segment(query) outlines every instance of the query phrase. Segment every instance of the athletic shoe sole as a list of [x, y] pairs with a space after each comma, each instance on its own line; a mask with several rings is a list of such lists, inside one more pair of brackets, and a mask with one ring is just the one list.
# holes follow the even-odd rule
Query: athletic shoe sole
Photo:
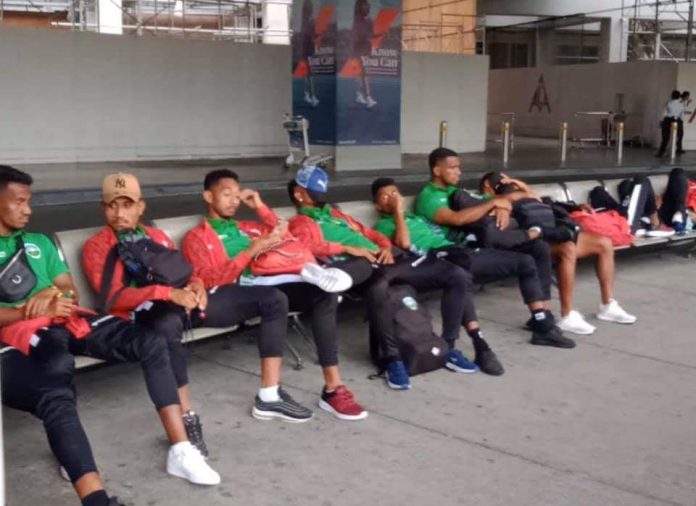
[[474, 369], [467, 369], [459, 367], [456, 365], [449, 362], [445, 363], [445, 368], [453, 372], [459, 373], [470, 374], [474, 373], [479, 372], [478, 366]]
[[190, 483], [197, 485], [208, 486], [214, 486], [220, 484], [221, 481], [219, 477], [217, 480], [201, 481], [195, 481], [183, 473], [179, 473], [178, 471], [171, 470], [167, 467], [167, 473], [172, 476], [185, 480]]
[[338, 418], [342, 420], [351, 421], [355, 421], [362, 420], [368, 417], [368, 411], [363, 411], [358, 415], [349, 415], [341, 413], [336, 410], [327, 402], [322, 399], [320, 399], [318, 404], [321, 409], [327, 412], [332, 414]]
[[567, 343], [554, 340], [540, 339], [535, 339], [533, 338], [530, 342], [531, 344], [541, 346], [546, 346], [559, 348], [564, 349], [572, 349], [577, 345], [571, 341]]
[[258, 420], [267, 421], [275, 419], [279, 419], [286, 422], [291, 423], [303, 423], [308, 421], [312, 419], [313, 415], [307, 418], [297, 418], [291, 417], [285, 414], [275, 411], [267, 411], [259, 410], [254, 406], [252, 409], [252, 417]]
[[399, 385], [392, 383], [391, 382], [387, 380], [387, 383], [388, 387], [394, 390], [407, 390], [411, 389], [411, 384], [405, 385]]
[[631, 319], [617, 319], [601, 315], [601, 314], [597, 313], [596, 315], [597, 319], [608, 322], [622, 324], [627, 325], [635, 323], [637, 320], [637, 318]]

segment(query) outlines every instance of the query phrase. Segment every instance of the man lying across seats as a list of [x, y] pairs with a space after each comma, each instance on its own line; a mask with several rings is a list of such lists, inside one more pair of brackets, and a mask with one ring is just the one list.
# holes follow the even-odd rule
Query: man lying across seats
[[[429, 156], [431, 179], [420, 193], [416, 201], [416, 214], [425, 219], [439, 235], [455, 243], [469, 247], [470, 269], [476, 281], [485, 282], [513, 276], [517, 276], [524, 301], [532, 315], [526, 325], [533, 331], [531, 344], [573, 349], [575, 342], [562, 334], [550, 309], [551, 270], [551, 256], [548, 244], [540, 240], [538, 231], [509, 229], [511, 204], [507, 197], [499, 196], [489, 199], [482, 199], [457, 187], [461, 176], [461, 165], [457, 153], [446, 148], [437, 148]], [[469, 243], [471, 232], [478, 234], [474, 242]]]
[[628, 219], [631, 228], [631, 232], [637, 236], [660, 237], [669, 237], [675, 234], [684, 235], [687, 231], [688, 216], [686, 203], [689, 190], [689, 180], [683, 168], [673, 168], [669, 175], [667, 187], [663, 195], [658, 197], [655, 193], [649, 178], [642, 175], [621, 181], [618, 187], [620, 203], [616, 201], [603, 187], [596, 187], [590, 193], [589, 200], [592, 207], [598, 209], [616, 210]]
[[534, 228], [541, 232], [541, 238], [549, 243], [556, 268], [561, 308], [561, 319], [558, 326], [564, 331], [584, 335], [590, 335], [597, 329], [587, 321], [580, 312], [574, 309], [574, 293], [577, 259], [596, 256], [596, 271], [600, 286], [601, 300], [596, 314], [598, 319], [614, 323], [631, 324], [637, 321], [636, 317], [626, 312], [613, 297], [615, 273], [614, 250], [611, 240], [607, 237], [589, 233], [582, 230], [572, 220], [565, 210], [549, 200], [542, 202], [541, 197], [531, 190], [529, 186], [521, 180], [511, 178], [501, 173], [491, 172], [482, 177], [479, 187], [482, 194], [491, 197], [498, 195], [506, 195], [512, 202], [512, 216], [521, 228]]
[[[142, 225], [141, 221], [145, 208], [137, 178], [129, 174], [113, 174], [105, 178], [102, 204], [107, 226], [88, 241], [83, 250], [83, 263], [92, 287], [102, 294], [113, 314], [127, 317], [130, 313], [136, 323], [147, 327], [166, 337], [172, 362], [183, 365], [175, 368], [179, 390], [183, 411], [191, 410], [187, 376], [184, 372], [185, 354], [181, 340], [186, 326], [222, 328], [233, 326], [256, 317], [261, 317], [258, 345], [261, 359], [261, 385], [251, 413], [257, 419], [277, 418], [296, 423], [309, 421], [313, 415], [312, 411], [296, 402], [280, 385], [283, 350], [286, 342], [288, 310], [287, 297], [276, 288], [264, 286], [246, 286], [230, 283], [208, 289], [202, 279], [192, 275], [193, 268], [175, 249], [173, 242], [162, 230]], [[272, 233], [265, 237], [255, 239], [246, 246], [242, 258], [250, 258], [282, 242], [282, 233]]]
[[464, 312], [468, 310], [472, 324], [468, 330], [474, 342], [481, 368], [489, 374], [502, 374], [503, 370], [497, 358], [484, 341], [476, 324], [472, 298], [473, 290], [469, 273], [462, 269], [452, 269], [451, 265], [433, 257], [421, 262], [418, 256], [393, 247], [388, 238], [325, 202], [330, 179], [321, 168], [309, 166], [301, 169], [294, 180], [288, 183], [289, 196], [299, 213], [290, 220], [290, 231], [309, 246], [313, 253], [331, 265], [349, 273], [357, 290], [365, 295], [367, 312], [371, 330], [376, 335], [386, 359], [387, 384], [391, 389], [410, 389], [410, 380], [395, 339], [392, 313], [389, 307], [389, 287], [398, 284], [408, 284], [419, 290], [443, 289], [441, 308], [444, 338], [450, 346], [446, 367], [452, 371], [466, 373], [475, 372], [480, 368], [468, 360], [455, 346]]
[[2, 354], [2, 400], [6, 406], [32, 413], [43, 421], [51, 448], [85, 506], [118, 505], [116, 499], [107, 496], [96, 468], [89, 442], [78, 417], [73, 383], [74, 355], [84, 355], [108, 361], [141, 362], [148, 390], [157, 409], [171, 445], [167, 463], [167, 472], [195, 483], [213, 485], [220, 482], [219, 475], [208, 466], [199, 451], [189, 442], [181, 415], [174, 377], [163, 337], [117, 318], [99, 315], [77, 306], [78, 296], [67, 267], [52, 241], [46, 236], [25, 231], [31, 212], [30, 204], [32, 177], [12, 167], [0, 166], [0, 257], [6, 259], [0, 275], [0, 339], [15, 349]]
[[[337, 327], [336, 316], [339, 296], [334, 292], [347, 290], [352, 284], [350, 278], [341, 271], [320, 268], [311, 254], [302, 243], [286, 232], [287, 222], [281, 222], [255, 191], [240, 188], [238, 175], [233, 171], [223, 169], [209, 172], [205, 177], [203, 197], [207, 205], [207, 215], [198, 226], [186, 234], [183, 243], [183, 253], [193, 266], [195, 274], [209, 290], [216, 286], [234, 284], [274, 283], [275, 289], [283, 294], [291, 311], [311, 312], [313, 333], [324, 378], [324, 383], [319, 402], [321, 408], [343, 420], [358, 420], [366, 418], [368, 414], [355, 400], [352, 392], [342, 382], [338, 365]], [[270, 235], [279, 230], [284, 240], [266, 253], [249, 254], [249, 247], [253, 242]], [[275, 400], [257, 398], [253, 416], [264, 419], [276, 414], [265, 405], [269, 402], [277, 402], [282, 392], [275, 390]], [[238, 221], [234, 219], [241, 203], [257, 213], [259, 221]], [[308, 283], [307, 279], [315, 280], [318, 286]], [[279, 364], [273, 375], [279, 374]]]

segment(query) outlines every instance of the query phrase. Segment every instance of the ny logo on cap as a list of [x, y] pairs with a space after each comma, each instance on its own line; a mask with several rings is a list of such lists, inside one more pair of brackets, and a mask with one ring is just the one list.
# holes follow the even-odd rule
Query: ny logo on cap
[[115, 181], [115, 188], [119, 189], [123, 189], [126, 187], [126, 183], [125, 181], [122, 177], [118, 177]]

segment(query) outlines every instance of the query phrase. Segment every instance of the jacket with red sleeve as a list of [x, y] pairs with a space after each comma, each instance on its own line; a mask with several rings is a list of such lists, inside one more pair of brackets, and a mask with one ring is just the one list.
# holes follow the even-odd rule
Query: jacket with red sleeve
[[[323, 235], [320, 225], [307, 215], [298, 214], [289, 220], [289, 231], [296, 237], [306, 244], [313, 254], [318, 257], [327, 257], [339, 255], [343, 252], [343, 245], [339, 243], [325, 241]], [[379, 232], [371, 228], [364, 225], [336, 208], [332, 208], [331, 215], [336, 218], [344, 220], [354, 230], [360, 233], [375, 244], [381, 249], [392, 247], [391, 240]]]
[[[232, 259], [228, 258], [224, 245], [205, 217], [199, 225], [189, 231], [183, 239], [182, 250], [185, 257], [192, 265], [194, 269], [194, 275], [202, 280], [206, 288], [234, 283], [253, 260], [246, 252], [242, 252]], [[238, 228], [251, 238], [257, 238], [266, 235], [277, 225], [279, 220], [273, 211], [265, 205], [257, 208], [257, 214], [262, 223], [254, 221], [237, 221]]]
[[[172, 287], [161, 285], [153, 285], [141, 287], [124, 287], [124, 264], [117, 258], [111, 283], [106, 300], [109, 301], [117, 291], [121, 290], [110, 310], [111, 314], [128, 319], [130, 311], [147, 301], [169, 300]], [[83, 269], [92, 288], [99, 294], [102, 284], [102, 279], [108, 255], [111, 250], [118, 242], [117, 236], [113, 229], [107, 226], [87, 241], [84, 246], [82, 254]], [[145, 233], [154, 241], [171, 249], [175, 249], [175, 245], [164, 231], [151, 227], [143, 226]], [[192, 277], [191, 281], [201, 281]]]

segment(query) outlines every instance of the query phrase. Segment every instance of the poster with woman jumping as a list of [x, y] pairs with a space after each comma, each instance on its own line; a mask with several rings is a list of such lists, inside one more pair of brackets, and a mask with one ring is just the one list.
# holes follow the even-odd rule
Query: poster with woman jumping
[[338, 9], [338, 30], [336, 40], [338, 74], [337, 78], [336, 101], [338, 122], [337, 131], [337, 145], [365, 145], [400, 144], [401, 80], [401, 0], [342, 0]]

